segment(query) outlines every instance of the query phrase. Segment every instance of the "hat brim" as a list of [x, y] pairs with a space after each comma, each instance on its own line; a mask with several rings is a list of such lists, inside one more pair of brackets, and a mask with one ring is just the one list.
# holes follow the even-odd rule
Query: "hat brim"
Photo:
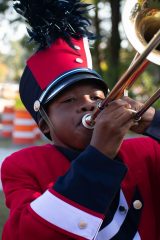
[[70, 86], [79, 82], [90, 82], [91, 84], [95, 84], [95, 83], [101, 87], [106, 94], [108, 91], [108, 86], [100, 76], [100, 75], [95, 72], [91, 70], [90, 72], [81, 72], [70, 75], [62, 79], [59, 79], [59, 81], [53, 82], [46, 92], [43, 95], [40, 100], [42, 104], [43, 105], [49, 102], [54, 98], [60, 93]]

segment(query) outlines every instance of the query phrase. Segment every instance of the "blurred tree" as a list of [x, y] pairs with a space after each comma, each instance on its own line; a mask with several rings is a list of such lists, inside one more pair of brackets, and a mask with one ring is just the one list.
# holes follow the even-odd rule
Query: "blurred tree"
[[9, 69], [7, 65], [5, 63], [1, 62], [1, 59], [0, 62], [0, 82], [5, 82], [9, 71]]
[[119, 28], [119, 24], [121, 19], [120, 16], [120, 4], [121, 0], [109, 0], [110, 5], [111, 9], [111, 31], [110, 38], [108, 42], [108, 47], [106, 55], [108, 60], [109, 69], [108, 74], [108, 78], [111, 79], [111, 82], [109, 82], [112, 88], [115, 83], [116, 83], [120, 73], [119, 69], [120, 65], [120, 46], [121, 42]]
[[9, 2], [11, 1], [7, 0], [4, 0], [0, 2], [0, 12], [4, 13], [8, 8], [9, 6]]
[[[119, 24], [121, 19], [120, 16], [120, 4], [122, 0], [93, 0], [92, 2], [94, 3], [95, 9], [95, 13], [93, 19], [93, 21], [97, 38], [95, 42], [93, 55], [94, 63], [97, 69], [107, 82], [110, 88], [112, 88], [115, 84], [119, 76], [120, 70], [119, 71], [120, 65], [120, 46], [121, 42], [119, 28]], [[100, 15], [103, 10], [103, 16]], [[104, 14], [104, 8], [106, 12]]]
[[22, 69], [24, 68], [25, 63], [26, 49], [22, 47], [22, 46], [19, 40], [15, 42], [11, 42], [12, 48], [11, 48], [12, 50], [7, 54], [0, 54], [0, 70], [1, 68], [0, 75], [0, 82], [4, 81], [9, 82], [15, 81], [13, 82], [19, 81], [20, 77], [22, 73]]
[[100, 20], [99, 15], [98, 2], [99, 2], [98, 0], [94, 0], [95, 10], [94, 24], [96, 31], [97, 38], [95, 42], [94, 53], [96, 57], [95, 60], [95, 65], [98, 72], [102, 75], [102, 73], [100, 65], [101, 60], [100, 57], [100, 50], [99, 46], [100, 42], [100, 37], [101, 33], [100, 32]]

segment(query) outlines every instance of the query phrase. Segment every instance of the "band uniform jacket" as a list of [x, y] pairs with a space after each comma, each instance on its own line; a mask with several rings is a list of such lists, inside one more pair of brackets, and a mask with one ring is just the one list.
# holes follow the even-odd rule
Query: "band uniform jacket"
[[[78, 155], [71, 163], [57, 148], [50, 144], [32, 147], [15, 152], [4, 160], [1, 170], [3, 188], [6, 199], [6, 204], [10, 211], [9, 217], [4, 227], [2, 240], [58, 240], [81, 239], [88, 239], [105, 240], [109, 239], [160, 240], [160, 234], [160, 147], [158, 142], [148, 137], [124, 140], [117, 158], [113, 160], [109, 159], [97, 150], [89, 145], [86, 150]], [[113, 204], [116, 198], [118, 203]], [[110, 211], [112, 205], [115, 207]]]

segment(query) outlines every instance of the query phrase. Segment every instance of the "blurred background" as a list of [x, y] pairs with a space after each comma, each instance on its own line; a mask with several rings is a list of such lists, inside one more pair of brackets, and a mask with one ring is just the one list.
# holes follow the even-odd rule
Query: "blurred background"
[[[24, 108], [19, 98], [18, 89], [20, 77], [24, 68], [26, 60], [36, 49], [33, 43], [28, 43], [28, 38], [25, 24], [22, 18], [19, 17], [13, 9], [13, 2], [8, 0], [0, 0], [0, 164], [7, 155], [23, 147], [34, 144], [43, 144], [46, 140], [41, 135], [34, 122]], [[84, 2], [93, 3], [95, 7], [89, 12], [89, 16], [92, 21], [92, 30], [97, 36], [97, 40], [91, 43], [92, 48], [91, 48], [93, 59], [95, 69], [101, 74], [111, 89], [130, 64], [135, 54], [135, 51], [126, 38], [121, 21], [122, 12], [125, 1], [123, 0], [87, 0]], [[160, 74], [159, 67], [153, 64], [150, 64], [146, 71], [141, 75], [129, 91], [129, 95], [134, 98], [143, 102], [160, 86]], [[7, 218], [8, 212], [4, 204], [4, 198], [1, 185], [0, 186], [0, 233], [1, 233], [3, 225]], [[160, 104], [158, 100], [154, 105], [157, 109]], [[23, 125], [21, 122], [23, 118]]]

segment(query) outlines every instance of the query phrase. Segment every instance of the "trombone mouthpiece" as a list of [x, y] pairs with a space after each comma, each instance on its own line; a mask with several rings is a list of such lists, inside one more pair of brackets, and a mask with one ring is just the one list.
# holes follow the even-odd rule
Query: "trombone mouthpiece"
[[92, 115], [91, 114], [87, 114], [83, 116], [82, 121], [83, 126], [88, 129], [93, 129], [94, 128], [94, 124], [95, 124], [93, 120], [92, 119]]

